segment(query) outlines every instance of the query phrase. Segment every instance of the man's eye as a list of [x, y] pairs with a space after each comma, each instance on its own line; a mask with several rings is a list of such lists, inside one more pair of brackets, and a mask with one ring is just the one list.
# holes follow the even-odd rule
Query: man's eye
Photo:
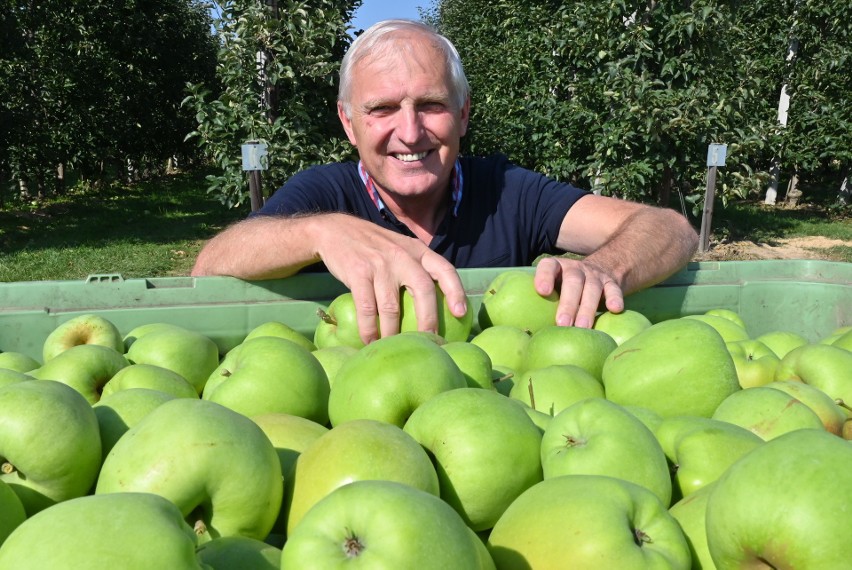
[[422, 112], [442, 112], [446, 110], [446, 106], [443, 102], [439, 102], [428, 102], [418, 105], [418, 110]]
[[371, 107], [369, 111], [370, 115], [385, 115], [390, 113], [394, 111], [394, 107], [390, 105], [378, 105], [380, 106]]

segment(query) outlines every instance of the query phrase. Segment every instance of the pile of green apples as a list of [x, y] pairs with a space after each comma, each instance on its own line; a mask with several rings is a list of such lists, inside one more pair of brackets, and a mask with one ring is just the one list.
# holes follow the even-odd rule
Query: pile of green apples
[[0, 352], [0, 569], [333, 569], [337, 568], [426, 569], [608, 569], [849, 568], [852, 554], [852, 327], [839, 328], [816, 342], [782, 329], [753, 337], [737, 312], [721, 308], [653, 323], [636, 310], [599, 314], [592, 329], [554, 326], [557, 297], [536, 295], [531, 274], [507, 269], [488, 286], [476, 313], [454, 318], [440, 293], [441, 317], [438, 333], [418, 332], [412, 299], [404, 292], [399, 334], [364, 345], [359, 339], [351, 293], [342, 294], [320, 311], [312, 338], [287, 323], [271, 320], [249, 331], [239, 344], [223, 352], [211, 336], [175, 324], [148, 323], [123, 332], [104, 316], [87, 313], [62, 323], [44, 340], [42, 360], [14, 352]]

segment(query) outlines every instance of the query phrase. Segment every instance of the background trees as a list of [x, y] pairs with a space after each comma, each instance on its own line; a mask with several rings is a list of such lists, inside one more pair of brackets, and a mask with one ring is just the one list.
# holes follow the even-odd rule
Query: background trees
[[[701, 201], [707, 145], [712, 142], [728, 143], [728, 162], [719, 174], [723, 199], [760, 194], [768, 183], [773, 156], [788, 179], [795, 172], [814, 183], [839, 183], [849, 170], [851, 104], [846, 94], [852, 86], [852, 74], [839, 72], [852, 58], [848, 2], [798, 0], [741, 2], [721, 0], [691, 0], [673, 3], [650, 0], [602, 0], [571, 2], [552, 0], [436, 0], [425, 16], [458, 46], [473, 87], [472, 129], [465, 144], [468, 153], [502, 149], [519, 163], [609, 194], [670, 204], [674, 193], [696, 205]], [[787, 129], [778, 128], [777, 107], [782, 83], [792, 95]], [[799, 43], [796, 60], [788, 63], [784, 57], [793, 38]]]
[[61, 187], [61, 171], [69, 167], [86, 176], [93, 176], [104, 169], [135, 168], [164, 164], [166, 159], [193, 149], [182, 140], [192, 128], [192, 115], [180, 107], [187, 81], [212, 81], [216, 50], [207, 9], [199, 0], [94, 0], [80, 4], [55, 1], [2, 0], [0, 14], [0, 192], [18, 183], [23, 194], [47, 193]]

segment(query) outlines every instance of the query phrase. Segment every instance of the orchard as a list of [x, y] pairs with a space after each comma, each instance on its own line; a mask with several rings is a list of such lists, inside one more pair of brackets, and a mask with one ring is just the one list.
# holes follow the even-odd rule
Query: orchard
[[0, 526], [0, 568], [21, 569], [332, 569], [336, 568], [499, 569], [612, 569], [847, 568], [852, 560], [852, 334], [848, 313], [849, 284], [840, 285], [839, 325], [810, 338], [791, 328], [756, 327], [747, 314], [725, 305], [663, 318], [637, 308], [599, 314], [592, 329], [553, 326], [556, 298], [539, 298], [527, 272], [508, 269], [493, 278], [463, 319], [443, 309], [437, 334], [418, 331], [412, 301], [404, 297], [400, 333], [363, 346], [358, 334], [351, 294], [341, 293], [315, 313], [310, 328], [270, 316], [249, 327], [225, 349], [216, 335], [163, 319], [127, 326], [118, 313], [82, 310], [39, 339], [40, 354], [0, 346]]

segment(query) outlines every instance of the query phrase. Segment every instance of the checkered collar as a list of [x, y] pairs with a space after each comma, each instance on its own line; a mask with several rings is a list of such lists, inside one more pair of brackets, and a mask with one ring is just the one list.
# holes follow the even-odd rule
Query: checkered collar
[[[451, 178], [453, 207], [452, 211], [455, 218], [458, 214], [458, 209], [462, 199], [463, 179], [462, 167], [459, 159], [456, 159]], [[387, 209], [380, 196], [372, 177], [367, 172], [361, 160], [358, 164], [358, 170], [369, 196], [379, 212], [387, 211]]]

